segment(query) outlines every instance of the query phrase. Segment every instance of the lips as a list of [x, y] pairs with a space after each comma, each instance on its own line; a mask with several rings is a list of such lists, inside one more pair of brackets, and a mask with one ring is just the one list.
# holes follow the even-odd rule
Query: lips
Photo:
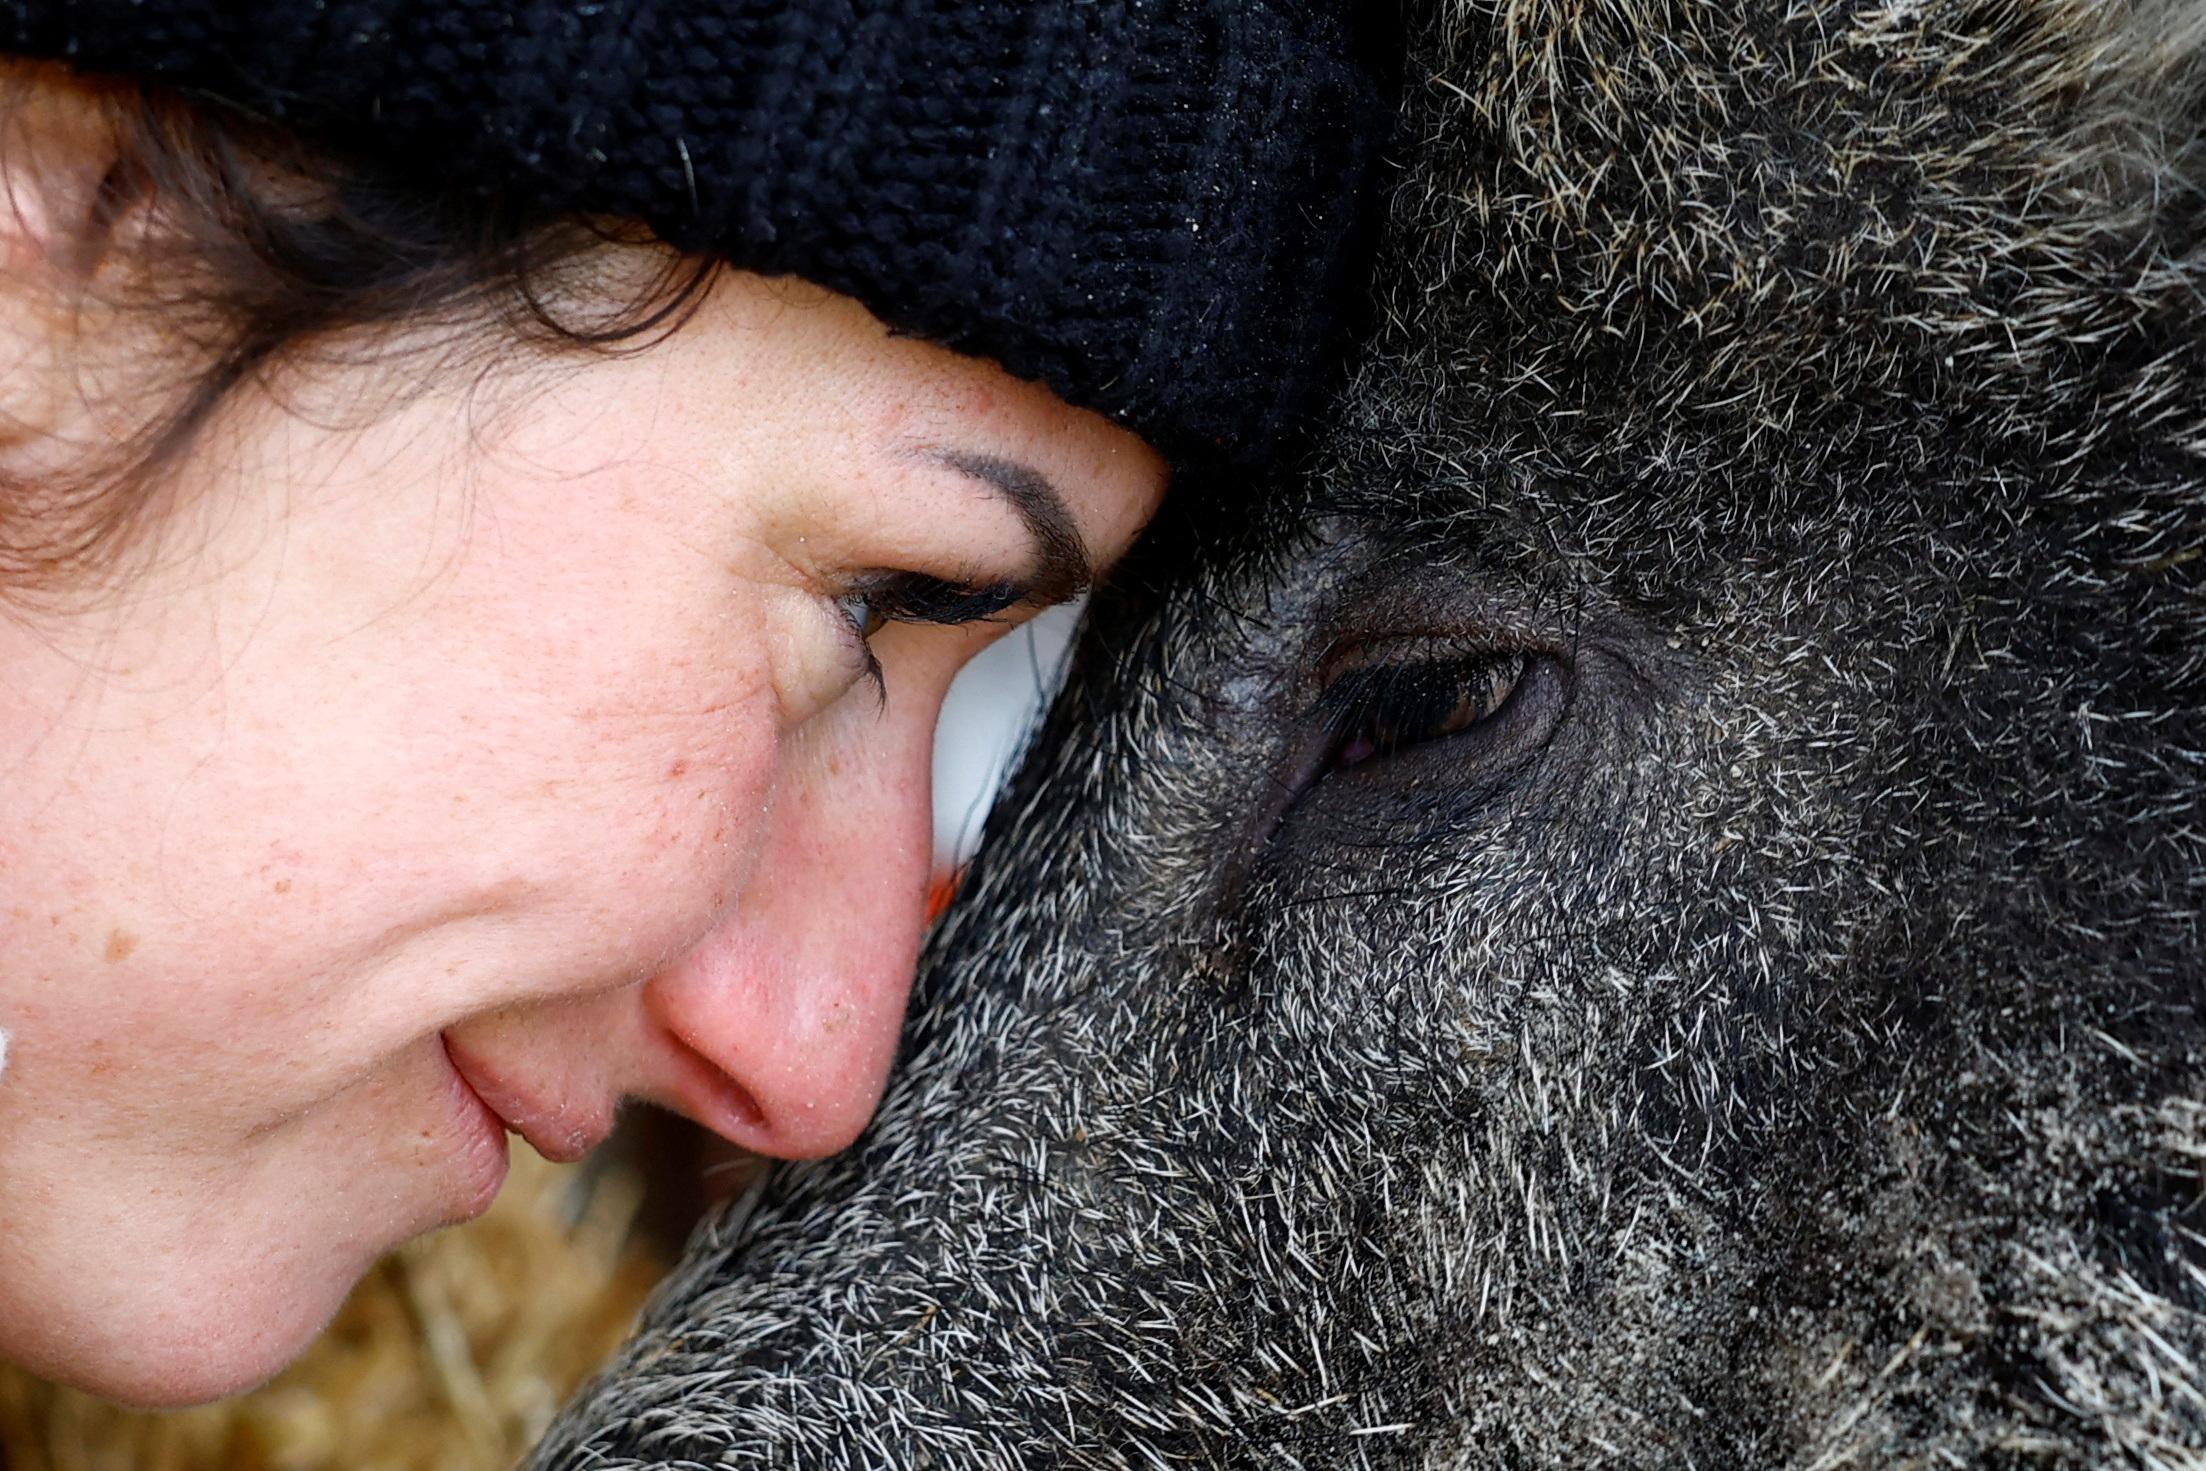
[[470, 1052], [448, 1032], [442, 1040], [455, 1071], [509, 1132], [521, 1135], [542, 1157], [561, 1164], [578, 1160], [607, 1138], [612, 1128], [612, 1109], [601, 1099], [588, 1104], [544, 1097], [502, 1074], [493, 1063]]

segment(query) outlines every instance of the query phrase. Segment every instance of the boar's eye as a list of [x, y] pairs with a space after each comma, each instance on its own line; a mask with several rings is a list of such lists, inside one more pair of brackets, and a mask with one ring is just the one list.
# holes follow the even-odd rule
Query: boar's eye
[[1327, 771], [1346, 771], [1384, 760], [1416, 747], [1461, 744], [1463, 756], [1507, 754], [1543, 740], [1561, 703], [1561, 672], [1552, 658], [1518, 648], [1434, 657], [1430, 648], [1416, 651], [1362, 650], [1334, 673], [1321, 703], [1332, 737]]

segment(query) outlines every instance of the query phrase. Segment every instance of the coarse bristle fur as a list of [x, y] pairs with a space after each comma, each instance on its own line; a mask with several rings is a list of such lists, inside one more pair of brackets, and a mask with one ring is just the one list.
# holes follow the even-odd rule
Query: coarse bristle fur
[[[2206, 5], [2110, 0], [1451, 0], [1417, 5], [1375, 344], [1311, 464], [1250, 507], [1245, 487], [1188, 485], [1097, 609], [1072, 677], [922, 978], [906, 1058], [872, 1134], [844, 1159], [783, 1171], [699, 1239], [638, 1340], [544, 1445], [541, 1466], [1560, 1468], [2206, 1468]], [[1376, 661], [1430, 670], [1499, 653], [1531, 662], [1499, 715], [1353, 764], [1338, 756], [1344, 672]]]

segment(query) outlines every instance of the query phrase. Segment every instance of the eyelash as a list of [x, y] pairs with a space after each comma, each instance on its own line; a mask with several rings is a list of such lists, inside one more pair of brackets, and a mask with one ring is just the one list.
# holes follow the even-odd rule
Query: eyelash
[[970, 587], [923, 574], [898, 572], [873, 575], [853, 585], [835, 601], [865, 658], [865, 672], [885, 698], [884, 673], [869, 644], [872, 636], [890, 623], [954, 626], [984, 621], [1014, 606], [1025, 598], [1025, 590], [1005, 581]]
[[1502, 717], [1531, 672], [1532, 655], [1519, 648], [1463, 657], [1377, 663], [1345, 671], [1325, 697], [1336, 734], [1332, 769], [1342, 770], [1471, 732]]

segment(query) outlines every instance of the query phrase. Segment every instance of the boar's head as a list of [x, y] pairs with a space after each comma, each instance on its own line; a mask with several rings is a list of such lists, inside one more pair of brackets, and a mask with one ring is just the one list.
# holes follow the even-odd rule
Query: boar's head
[[1373, 349], [1304, 469], [1271, 485], [1185, 483], [1159, 531], [1097, 607], [1071, 676], [921, 981], [905, 1060], [871, 1135], [838, 1161], [782, 1171], [700, 1235], [633, 1346], [552, 1435], [540, 1464], [862, 1467], [2197, 1467], [2206, 1464], [2206, 949], [2206, 559], [2206, 8], [2141, 0], [1457, 0], [1418, 6]]

